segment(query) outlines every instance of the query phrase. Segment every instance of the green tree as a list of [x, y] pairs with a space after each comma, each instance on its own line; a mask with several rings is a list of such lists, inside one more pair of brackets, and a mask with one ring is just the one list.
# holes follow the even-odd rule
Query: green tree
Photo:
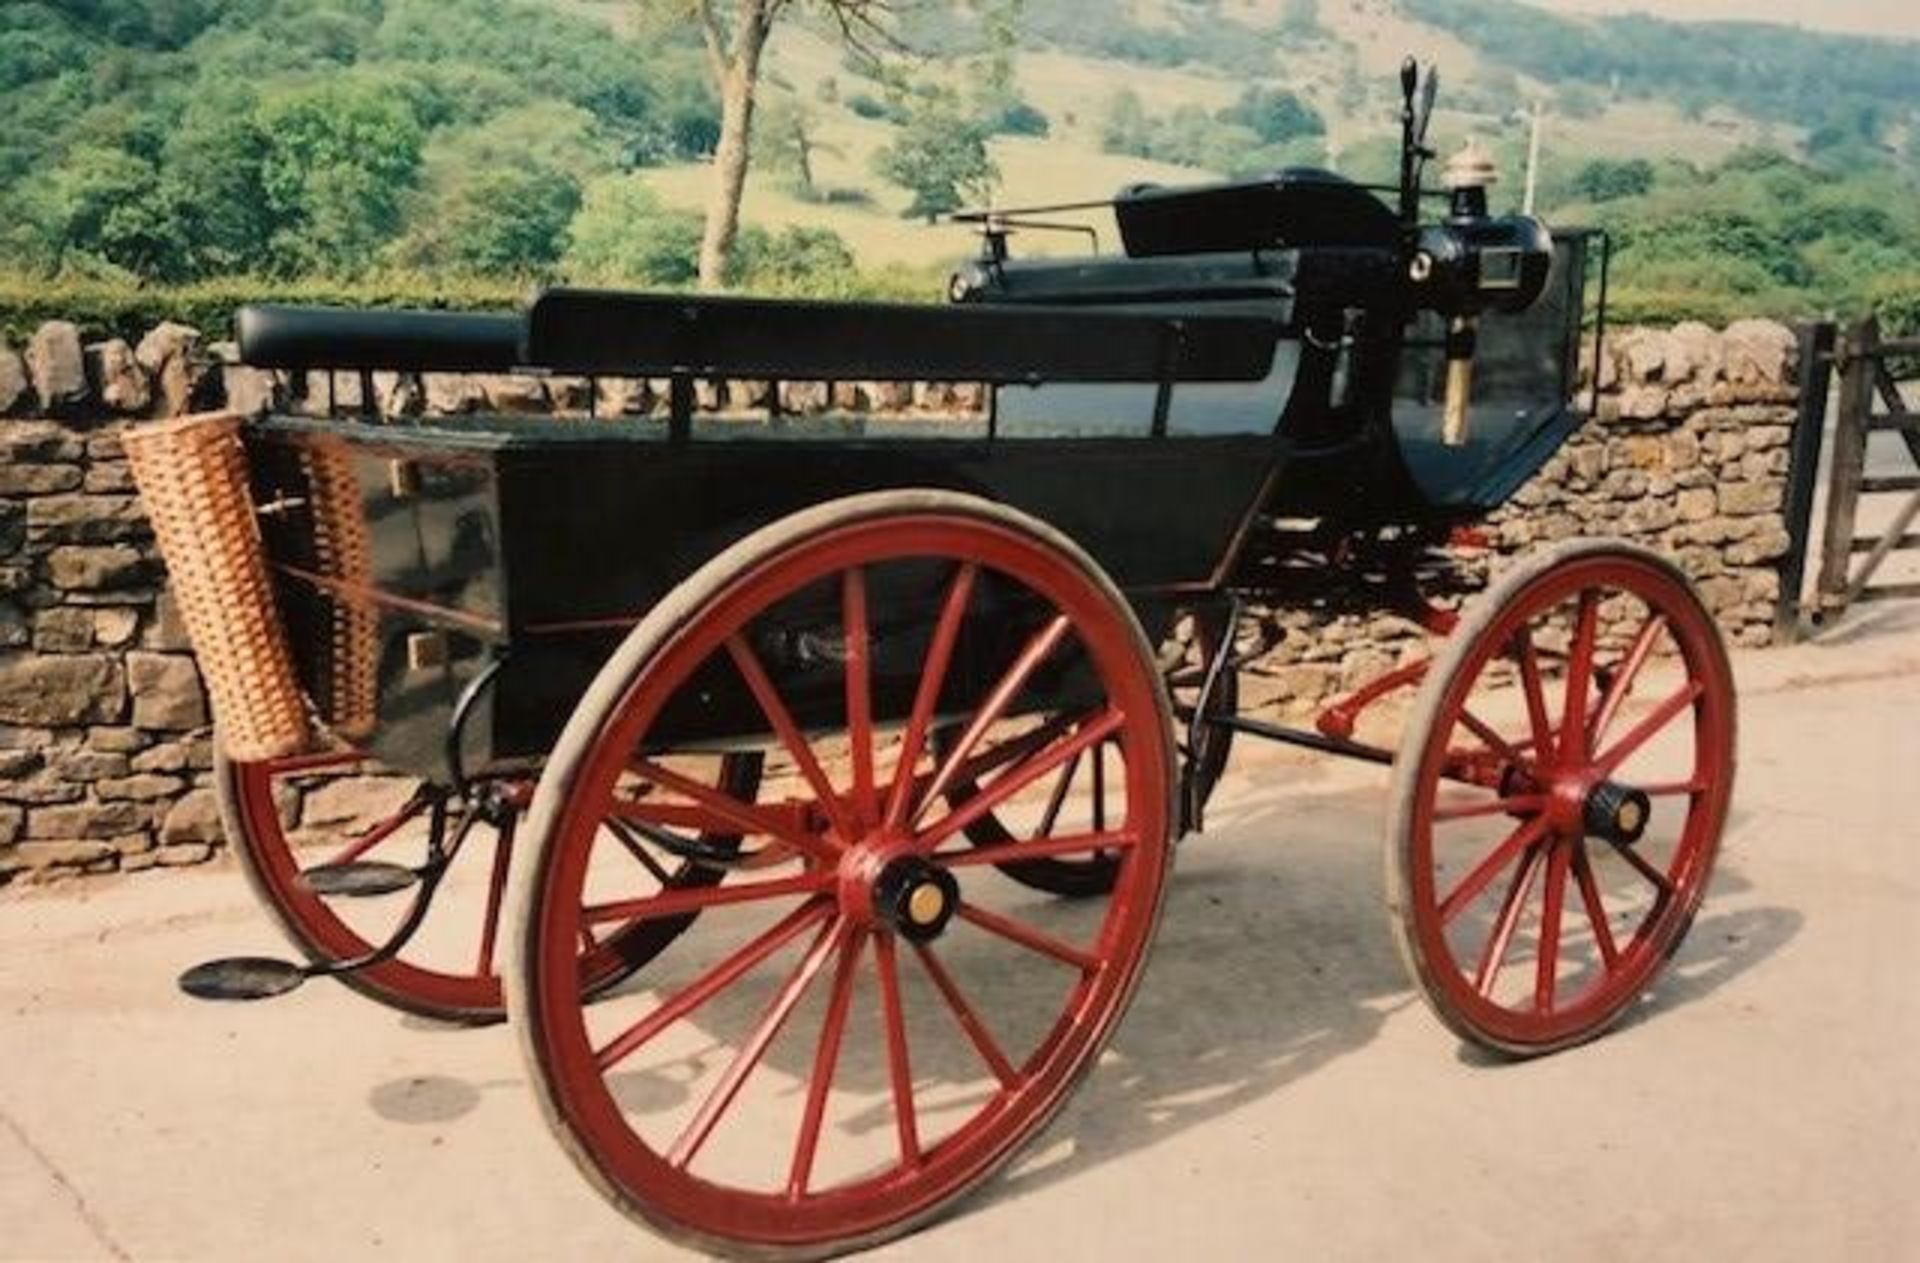
[[986, 200], [998, 180], [998, 171], [987, 150], [985, 128], [965, 116], [949, 101], [933, 100], [920, 104], [898, 136], [875, 155], [874, 168], [883, 178], [908, 190], [914, 196], [904, 214], [908, 217], [925, 217], [929, 222], [970, 202]]
[[357, 80], [343, 79], [286, 91], [263, 101], [256, 119], [268, 146], [262, 165], [262, 187], [276, 222], [274, 253], [287, 270], [353, 274], [367, 269], [380, 247], [399, 233], [403, 200], [418, 175], [424, 138], [412, 114], [392, 92]]
[[1600, 159], [1585, 164], [1573, 177], [1572, 190], [1576, 196], [1588, 202], [1599, 203], [1630, 197], [1644, 196], [1654, 188], [1656, 174], [1652, 163], [1644, 158], [1620, 161]]
[[603, 177], [586, 186], [581, 207], [569, 229], [570, 242], [563, 269], [572, 280], [610, 284], [623, 283], [682, 285], [695, 281], [702, 228], [699, 216], [664, 209], [641, 175], [628, 174]]
[[1299, 138], [1325, 135], [1325, 121], [1314, 108], [1289, 91], [1256, 84], [1248, 86], [1233, 104], [1221, 110], [1216, 116], [1220, 121], [1247, 127], [1265, 144], [1282, 144]]

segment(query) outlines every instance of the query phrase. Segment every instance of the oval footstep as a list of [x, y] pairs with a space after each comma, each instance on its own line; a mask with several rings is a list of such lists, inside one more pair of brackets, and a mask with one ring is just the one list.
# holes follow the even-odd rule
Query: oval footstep
[[367, 898], [389, 895], [411, 888], [420, 880], [416, 870], [392, 863], [371, 861], [317, 866], [302, 873], [299, 881], [308, 889], [323, 897]]
[[236, 957], [205, 962], [186, 971], [179, 977], [179, 985], [183, 991], [194, 998], [213, 1001], [251, 1001], [267, 999], [288, 993], [301, 985], [309, 977], [305, 969], [289, 961], [260, 957]]

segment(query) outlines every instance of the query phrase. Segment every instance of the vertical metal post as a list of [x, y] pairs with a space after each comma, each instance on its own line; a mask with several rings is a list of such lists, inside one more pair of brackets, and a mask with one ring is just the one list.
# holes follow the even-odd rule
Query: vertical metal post
[[1792, 644], [1801, 636], [1801, 601], [1811, 529], [1811, 519], [1831, 385], [1832, 357], [1837, 331], [1830, 321], [1801, 328], [1797, 379], [1801, 394], [1793, 435], [1783, 514], [1790, 547], [1781, 567], [1773, 637], [1776, 644]]
[[1843, 346], [1844, 364], [1836, 421], [1820, 572], [1816, 588], [1815, 621], [1828, 617], [1829, 602], [1837, 609], [1847, 590], [1855, 522], [1864, 469], [1868, 424], [1870, 417], [1878, 333], [1877, 319], [1869, 318], [1851, 330]]
[[684, 372], [675, 372], [670, 379], [669, 441], [678, 443], [688, 441], [691, 437], [693, 412], [695, 399], [694, 384], [690, 375]]

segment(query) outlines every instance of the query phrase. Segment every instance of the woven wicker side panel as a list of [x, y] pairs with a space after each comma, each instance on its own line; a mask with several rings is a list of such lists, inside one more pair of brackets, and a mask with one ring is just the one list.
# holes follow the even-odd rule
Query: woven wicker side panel
[[[361, 491], [346, 444], [328, 441], [303, 448], [302, 459], [312, 503], [313, 540], [319, 573], [357, 588], [368, 586], [372, 575], [371, 547]], [[314, 699], [327, 723], [338, 735], [357, 740], [371, 733], [376, 720], [378, 621], [369, 607], [332, 598], [328, 601], [331, 647], [323, 696]]]
[[305, 706], [276, 607], [251, 502], [245, 453], [239, 437], [241, 417], [214, 413], [135, 428], [126, 434], [123, 443], [169, 570], [171, 585], [204, 674], [226, 754], [237, 761], [253, 761], [296, 753], [307, 746], [309, 731]]

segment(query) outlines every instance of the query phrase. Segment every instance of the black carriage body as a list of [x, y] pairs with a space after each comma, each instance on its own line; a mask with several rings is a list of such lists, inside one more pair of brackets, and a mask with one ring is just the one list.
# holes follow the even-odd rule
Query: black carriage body
[[[1356, 218], [1360, 195], [1346, 186], [1325, 199], [1291, 190], [1298, 240], [1249, 238], [1261, 198], [1208, 190], [1199, 209], [1219, 220], [1181, 231], [1177, 197], [1149, 194], [1120, 221], [1137, 258], [984, 262], [955, 279], [956, 306], [924, 309], [552, 291], [519, 320], [363, 315], [348, 329], [304, 313], [253, 309], [241, 321], [247, 359], [277, 367], [500, 368], [510, 361], [556, 373], [673, 377], [676, 402], [670, 422], [475, 417], [406, 425], [276, 416], [249, 428], [249, 445], [264, 529], [298, 663], [317, 697], [340, 648], [324, 634], [340, 604], [377, 612], [378, 754], [403, 767], [446, 774], [449, 723], [469, 689], [477, 700], [460, 731], [464, 766], [543, 753], [618, 640], [682, 580], [737, 539], [798, 509], [862, 491], [930, 487], [965, 492], [1024, 510], [1070, 535], [1116, 580], [1156, 636], [1177, 603], [1220, 590], [1257, 515], [1322, 518], [1346, 528], [1444, 524], [1484, 515], [1546, 461], [1579, 420], [1570, 406], [1585, 267], [1584, 238], [1561, 237], [1545, 299], [1526, 315], [1487, 317], [1481, 328], [1483, 375], [1474, 442], [1450, 449], [1438, 442], [1444, 330], [1404, 304], [1391, 213]], [[691, 385], [701, 377], [988, 381], [995, 396], [975, 428], [852, 417], [695, 424]], [[365, 574], [331, 578], [311, 551], [315, 533], [301, 452], [324, 447], [348, 454], [371, 547]], [[904, 714], [944, 576], [929, 576], [920, 589], [877, 594], [876, 711]], [[803, 605], [760, 648], [803, 723], [837, 708], [838, 664], [818, 650], [835, 617]], [[714, 680], [703, 713], [680, 715], [664, 730], [685, 741], [757, 732], [762, 721], [737, 680]], [[1024, 630], [1019, 609], [1008, 609], [997, 643], [962, 646], [956, 688], [980, 688], [997, 676]], [[1037, 687], [1071, 691], [1071, 671]]]

